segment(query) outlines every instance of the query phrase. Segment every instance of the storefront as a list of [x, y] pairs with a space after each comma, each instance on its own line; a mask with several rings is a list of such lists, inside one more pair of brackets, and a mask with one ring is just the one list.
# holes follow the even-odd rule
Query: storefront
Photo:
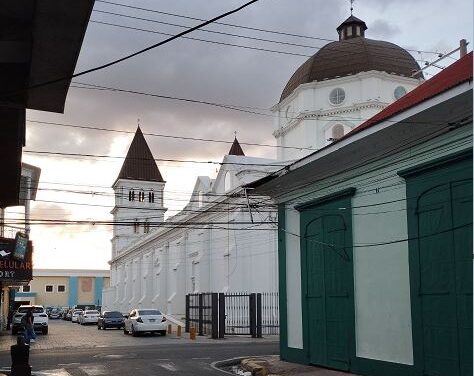
[[19, 232], [15, 238], [0, 238], [0, 286], [1, 290], [0, 311], [0, 318], [1, 328], [5, 329], [9, 320], [10, 315], [14, 310], [14, 296], [11, 291], [15, 287], [28, 284], [31, 280], [33, 267], [32, 260], [33, 247], [31, 241], [28, 241], [27, 237]]

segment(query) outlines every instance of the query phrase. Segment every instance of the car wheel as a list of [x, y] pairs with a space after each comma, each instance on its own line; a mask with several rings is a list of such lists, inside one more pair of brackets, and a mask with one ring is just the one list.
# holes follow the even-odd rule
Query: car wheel
[[126, 336], [128, 333], [128, 332], [125, 328], [124, 326], [123, 331]]
[[166, 330], [162, 330], [161, 332], [160, 330], [160, 334], [163, 336], [166, 336], [167, 332]]
[[132, 324], [131, 329], [131, 333], [133, 337], [137, 337], [138, 336], [138, 332], [136, 332]]
[[42, 334], [45, 335], [49, 334], [48, 333], [48, 328], [43, 328], [42, 330]]

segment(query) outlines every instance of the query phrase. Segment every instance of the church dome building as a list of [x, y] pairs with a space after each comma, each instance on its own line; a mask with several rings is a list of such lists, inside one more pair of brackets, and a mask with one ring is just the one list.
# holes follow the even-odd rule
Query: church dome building
[[297, 69], [284, 88], [279, 103], [271, 109], [275, 116], [274, 131], [278, 146], [297, 146], [303, 149], [279, 148], [278, 159], [288, 161], [300, 158], [337, 140], [396, 100], [419, 85], [424, 80], [419, 65], [409, 52], [393, 43], [365, 38], [367, 27], [365, 22], [352, 15], [337, 28], [339, 39], [324, 46]]

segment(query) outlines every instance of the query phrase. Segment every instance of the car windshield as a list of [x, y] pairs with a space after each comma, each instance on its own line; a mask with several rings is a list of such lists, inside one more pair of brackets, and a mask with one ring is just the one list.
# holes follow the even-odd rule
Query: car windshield
[[19, 313], [25, 313], [29, 310], [32, 309], [32, 312], [35, 313], [42, 313], [44, 312], [44, 308], [42, 307], [20, 307], [18, 310]]
[[95, 310], [88, 310], [90, 311], [86, 311], [85, 314], [99, 314], [99, 312]]
[[157, 310], [139, 310], [138, 313], [140, 316], [155, 315], [161, 315], [161, 312]]
[[123, 317], [122, 313], [118, 312], [105, 312], [104, 315], [104, 317], [113, 318], [121, 318]]

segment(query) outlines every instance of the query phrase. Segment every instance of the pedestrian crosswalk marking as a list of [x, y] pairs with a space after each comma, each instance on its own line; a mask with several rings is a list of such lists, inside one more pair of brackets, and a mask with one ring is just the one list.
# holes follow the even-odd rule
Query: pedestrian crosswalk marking
[[68, 372], [63, 368], [59, 369], [57, 369], [38, 371], [33, 371], [32, 373], [36, 376], [71, 376], [69, 372]]
[[170, 362], [168, 363], [158, 363], [157, 365], [169, 371], [175, 372], [178, 371], [174, 363]]
[[85, 366], [82, 366], [78, 368], [80, 369], [90, 376], [97, 376], [106, 375], [107, 373], [106, 367], [105, 367], [102, 365], [89, 365]]

